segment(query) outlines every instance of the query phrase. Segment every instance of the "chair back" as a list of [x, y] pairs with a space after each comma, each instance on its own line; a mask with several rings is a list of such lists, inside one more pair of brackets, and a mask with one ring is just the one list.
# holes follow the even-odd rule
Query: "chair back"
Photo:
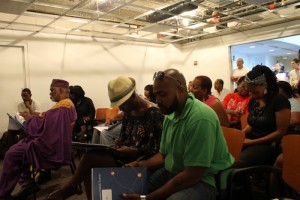
[[236, 162], [240, 161], [240, 157], [245, 137], [245, 133], [241, 130], [232, 128], [224, 127], [222, 125], [222, 130], [228, 147], [229, 151], [233, 157], [234, 157]]
[[242, 130], [247, 126], [248, 122], [247, 123], [248, 114], [243, 114], [245, 115], [242, 115], [240, 119], [241, 123], [241, 130]]
[[[95, 119], [100, 120], [101, 120], [105, 121], [106, 117], [106, 111], [110, 108], [97, 108], [96, 111], [96, 115]], [[104, 122], [100, 122], [98, 123], [102, 123]]]
[[283, 157], [283, 164], [282, 173], [283, 179], [289, 186], [295, 190], [295, 191], [300, 192], [300, 160], [298, 156], [299, 156], [300, 152], [300, 135], [296, 134], [291, 134], [283, 137], [282, 141]]
[[112, 119], [118, 114], [119, 110], [119, 108], [117, 107], [109, 109], [106, 110], [106, 119]]

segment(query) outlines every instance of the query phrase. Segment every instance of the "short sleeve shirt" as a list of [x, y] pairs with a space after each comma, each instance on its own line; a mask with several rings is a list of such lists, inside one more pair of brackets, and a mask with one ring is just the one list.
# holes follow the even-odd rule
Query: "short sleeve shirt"
[[285, 109], [291, 109], [291, 106], [289, 100], [284, 96], [280, 94], [277, 94], [272, 97], [271, 97], [269, 101], [264, 108], [260, 108], [257, 100], [256, 100], [252, 98], [249, 103], [248, 111], [249, 111], [248, 119], [248, 123], [252, 128], [251, 132], [246, 135], [246, 138], [252, 139], [256, 139], [267, 135], [275, 131], [276, 129], [276, 118], [275, 114], [279, 111]]
[[185, 167], [192, 166], [199, 166], [208, 168], [204, 172], [202, 179], [201, 180], [215, 187], [215, 175], [218, 171], [226, 168], [232, 165], [234, 159], [229, 152], [216, 114], [211, 108], [194, 98], [194, 96], [190, 95], [186, 102], [185, 106], [179, 116], [177, 116], [173, 113], [167, 116], [165, 119], [163, 127], [162, 139], [160, 145], [160, 151], [165, 157], [165, 169], [168, 171], [176, 174], [184, 170]]
[[[32, 107], [33, 112], [41, 112], [41, 108], [40, 108], [41, 106], [39, 102], [32, 100], [31, 109]], [[17, 107], [19, 113], [20, 112], [29, 112], [29, 109], [27, 108], [26, 107], [24, 103], [25, 102], [20, 102], [22, 103], [19, 103]]]

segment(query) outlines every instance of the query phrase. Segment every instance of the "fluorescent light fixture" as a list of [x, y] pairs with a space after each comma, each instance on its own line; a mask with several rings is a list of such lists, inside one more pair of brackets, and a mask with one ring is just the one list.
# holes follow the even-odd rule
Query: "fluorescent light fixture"
[[195, 24], [188, 27], [188, 28], [192, 29], [196, 29], [201, 27], [207, 24], [205, 23], [200, 23], [202, 22]]
[[287, 53], [286, 54], [290, 55], [288, 54], [292, 54], [289, 52]]
[[78, 23], [84, 23], [82, 24], [87, 23], [87, 20], [77, 19], [76, 19], [71, 19], [70, 21]]
[[257, 46], [251, 46], [248, 48], [255, 48]]
[[188, 26], [189, 24], [189, 19], [182, 19], [182, 23], [184, 26]]
[[271, 51], [271, 52], [276, 50], [273, 49], [268, 50]]

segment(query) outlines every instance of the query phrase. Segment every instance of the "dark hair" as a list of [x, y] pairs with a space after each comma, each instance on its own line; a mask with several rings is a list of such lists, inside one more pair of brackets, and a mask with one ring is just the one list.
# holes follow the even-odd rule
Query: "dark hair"
[[217, 83], [218, 82], [223, 86], [224, 85], [224, 81], [221, 79], [216, 79]]
[[277, 94], [279, 90], [277, 82], [276, 77], [272, 71], [271, 70], [271, 69], [266, 66], [262, 65], [256, 65], [251, 71], [247, 73], [247, 77], [251, 80], [252, 80], [263, 74], [265, 75], [267, 86], [267, 97], [271, 97], [276, 94]]
[[26, 92], [29, 94], [31, 94], [31, 90], [29, 88], [26, 88], [22, 89], [21, 93]]
[[242, 76], [238, 79], [237, 84], [243, 83], [241, 82], [245, 81], [245, 76]]
[[207, 89], [207, 93], [210, 94], [211, 94], [212, 82], [210, 78], [206, 76], [198, 76], [194, 78], [197, 79], [201, 81], [201, 88], [203, 89]]
[[297, 64], [299, 64], [299, 60], [297, 58], [293, 58], [295, 59], [291, 60]]
[[144, 89], [144, 90], [149, 91], [150, 99], [151, 102], [155, 103], [156, 100], [156, 96], [153, 92], [153, 85], [151, 84], [149, 84], [145, 86]]
[[81, 86], [77, 85], [73, 86], [71, 86], [69, 87], [70, 91], [70, 95], [71, 94], [77, 97], [78, 98], [83, 98], [85, 94], [85, 93]]
[[289, 98], [294, 97], [295, 95], [291, 86], [288, 82], [284, 81], [278, 81], [278, 83], [277, 83], [279, 88], [283, 90], [283, 91], [288, 97]]

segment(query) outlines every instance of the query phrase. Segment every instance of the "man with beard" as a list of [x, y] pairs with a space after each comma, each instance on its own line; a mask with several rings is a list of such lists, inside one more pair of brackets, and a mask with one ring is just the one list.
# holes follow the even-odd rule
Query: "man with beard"
[[217, 116], [212, 109], [195, 98], [192, 94], [188, 94], [186, 86], [186, 81], [183, 75], [177, 69], [167, 69], [169, 70], [157, 72], [154, 76], [154, 93], [157, 95], [156, 102], [163, 113], [167, 115], [164, 121], [162, 137], [159, 152], [147, 160], [131, 162], [125, 166], [129, 167], [138, 166], [152, 168], [157, 168], [162, 167], [154, 172], [150, 178], [148, 188], [149, 192], [147, 195], [143, 194], [123, 194], [123, 198], [135, 200], [141, 199], [154, 200], [160, 199], [175, 200], [211, 200], [216, 199], [215, 176], [218, 172], [231, 166], [234, 161], [234, 159], [229, 152]]
[[22, 180], [23, 185], [21, 191], [14, 196], [13, 199], [24, 199], [30, 194], [40, 189], [35, 183], [29, 181], [29, 166], [32, 165], [36, 170], [58, 168], [66, 164], [67, 160], [71, 164], [71, 147], [72, 143], [71, 138], [71, 124], [75, 122], [77, 116], [75, 108], [72, 102], [69, 98], [69, 84], [67, 81], [59, 79], [53, 79], [50, 88], [50, 99], [57, 103], [46, 112], [43, 118], [29, 113], [29, 112], [21, 114], [26, 119], [25, 138], [21, 140], [7, 151], [4, 158], [2, 174], [0, 180], [0, 199], [12, 199], [11, 194], [16, 184]]

